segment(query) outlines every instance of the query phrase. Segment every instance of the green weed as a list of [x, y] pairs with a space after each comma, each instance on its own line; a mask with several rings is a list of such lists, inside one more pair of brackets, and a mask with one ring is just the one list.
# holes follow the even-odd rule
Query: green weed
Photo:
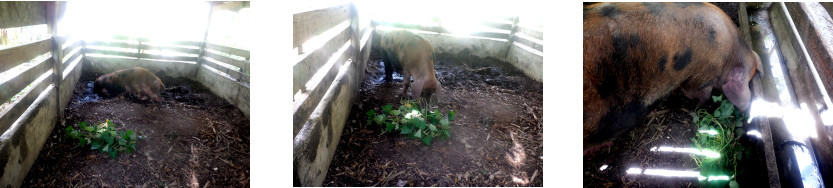
[[696, 114], [691, 112], [692, 119], [698, 127], [698, 131], [692, 141], [692, 146], [703, 152], [703, 155], [692, 155], [700, 170], [700, 175], [704, 177], [712, 177], [725, 175], [730, 177], [730, 181], [708, 181], [701, 177], [701, 185], [724, 187], [728, 182], [729, 186], [738, 184], [734, 178], [737, 174], [738, 170], [737, 168], [743, 149], [738, 140], [746, 131], [742, 128], [743, 122], [749, 117], [735, 109], [734, 105], [727, 100], [722, 96], [712, 96], [714, 102], [721, 105], [713, 111], [705, 109], [698, 109]]
[[131, 130], [125, 131], [117, 131], [114, 129], [117, 125], [108, 119], [104, 122], [97, 125], [87, 126], [87, 122], [80, 122], [77, 126], [81, 129], [75, 129], [74, 127], [70, 126], [66, 128], [66, 137], [78, 140], [77, 146], [82, 146], [91, 145], [91, 150], [98, 150], [102, 153], [107, 153], [111, 158], [115, 158], [118, 152], [132, 152], [136, 150], [137, 135]]
[[366, 113], [368, 118], [366, 124], [370, 125], [372, 123], [383, 126], [383, 132], [393, 132], [397, 131], [401, 134], [405, 134], [414, 139], [419, 139], [425, 144], [429, 146], [433, 138], [446, 138], [450, 137], [451, 121], [455, 118], [456, 114], [453, 110], [447, 112], [445, 116], [437, 110], [430, 111], [424, 108], [420, 108], [416, 101], [405, 100], [400, 102], [399, 108], [393, 109], [393, 105], [388, 104], [381, 107], [382, 111], [379, 113], [372, 109]]

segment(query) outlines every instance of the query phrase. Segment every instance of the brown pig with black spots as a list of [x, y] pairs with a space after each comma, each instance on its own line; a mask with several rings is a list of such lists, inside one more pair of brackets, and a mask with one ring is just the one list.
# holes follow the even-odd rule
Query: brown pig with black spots
[[[392, 73], [395, 71], [403, 74], [403, 88], [401, 98], [407, 98], [407, 92], [410, 86], [410, 93], [413, 98], [422, 97], [428, 99], [435, 93], [439, 92], [441, 85], [436, 77], [434, 66], [434, 50], [431, 44], [423, 38], [411, 32], [402, 30], [388, 32], [382, 35], [379, 43], [383, 61], [385, 66], [385, 80], [392, 81]], [[413, 83], [411, 83], [411, 77], [413, 77]]]
[[157, 102], [161, 102], [160, 93], [165, 87], [161, 80], [154, 74], [145, 68], [139, 67], [134, 68], [119, 70], [109, 74], [102, 75], [95, 80], [93, 91], [97, 94], [103, 97], [113, 97], [128, 94], [134, 95], [138, 99], [144, 101], [151, 100]]
[[611, 145], [611, 141], [637, 124], [641, 124], [644, 117], [655, 105], [657, 100], [667, 96], [676, 88], [680, 88], [687, 97], [698, 100], [702, 103], [710, 97], [713, 88], [720, 88], [729, 100], [739, 109], [743, 111], [747, 110], [751, 102], [750, 81], [757, 72], [761, 72], [762, 67], [760, 58], [744, 41], [739, 30], [722, 10], [709, 3], [652, 3], [601, 3], [585, 6], [583, 16], [583, 122], [584, 154], [592, 153], [602, 147]]

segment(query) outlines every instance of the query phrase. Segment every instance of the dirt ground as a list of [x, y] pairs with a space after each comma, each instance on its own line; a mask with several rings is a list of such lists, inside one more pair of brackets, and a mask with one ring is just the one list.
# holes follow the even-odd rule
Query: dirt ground
[[[640, 175], [628, 175], [627, 170], [631, 168], [700, 171], [697, 165], [689, 154], [667, 153], [660, 153], [649, 151], [655, 146], [690, 147], [691, 143], [690, 138], [694, 138], [697, 129], [689, 113], [699, 108], [714, 109], [714, 104], [708, 102], [699, 107], [696, 101], [686, 98], [678, 88], [673, 94], [659, 101], [657, 107], [644, 118], [643, 125], [637, 125], [630, 131], [625, 133], [614, 141], [612, 146], [598, 151], [590, 156], [583, 156], [583, 170], [584, 174], [583, 183], [585, 187], [698, 187], [698, 180], [694, 178], [669, 177]], [[738, 17], [737, 13], [738, 3], [713, 3], [727, 13], [737, 27]], [[720, 95], [719, 91], [715, 90], [712, 95]]]
[[443, 90], [437, 94], [437, 105], [432, 107], [444, 112], [455, 110], [458, 116], [452, 122], [451, 138], [433, 141], [431, 146], [395, 133], [382, 134], [383, 127], [375, 125], [365, 125], [365, 112], [375, 108], [377, 112], [385, 104], [400, 104], [398, 95], [402, 86], [402, 75], [394, 75], [394, 83], [384, 82], [384, 74], [380, 56], [372, 53], [357, 101], [352, 107], [349, 117], [325, 180], [324, 186], [434, 186], [543, 186], [543, 84], [527, 77], [507, 63], [494, 59], [483, 59], [464, 54], [453, 60], [450, 55], [439, 55], [435, 67]]
[[117, 186], [170, 187], [194, 186], [201, 187], [249, 187], [250, 167], [250, 157], [250, 122], [241, 111], [215, 95], [197, 83], [184, 79], [160, 78], [166, 83], [166, 90], [162, 93], [163, 103], [145, 103], [129, 98], [118, 98], [102, 99], [92, 92], [92, 83], [96, 77], [101, 76], [85, 72], [76, 86], [75, 91], [65, 111], [66, 126], [74, 126], [83, 121], [96, 124], [109, 119], [118, 125], [116, 130], [135, 130], [141, 138], [138, 142], [136, 151], [128, 154], [120, 153], [114, 160], [105, 154], [82, 147], [76, 147], [77, 141], [65, 137], [64, 126], [56, 125], [23, 183], [22, 187], [113, 187]]
[[[640, 175], [627, 175], [627, 170], [631, 168], [652, 169], [685, 170], [699, 171], [698, 167], [690, 155], [686, 154], [678, 154], [660, 153], [649, 151], [653, 147], [660, 146], [687, 147], [691, 145], [689, 138], [694, 138], [697, 128], [688, 112], [694, 112], [697, 107], [697, 101], [689, 99], [680, 93], [671, 96], [661, 101], [656, 110], [650, 113], [644, 120], [644, 125], [636, 125], [632, 131], [625, 133], [614, 141], [612, 146], [598, 151], [591, 156], [584, 156], [583, 164], [584, 174], [584, 187], [698, 187], [697, 178], [674, 178]], [[599, 170], [603, 165], [607, 165], [607, 169]]]

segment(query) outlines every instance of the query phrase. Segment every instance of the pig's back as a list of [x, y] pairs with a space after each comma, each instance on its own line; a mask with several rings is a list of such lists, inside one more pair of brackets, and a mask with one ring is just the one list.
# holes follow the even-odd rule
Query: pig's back
[[618, 134], [641, 120], [657, 99], [665, 96], [684, 82], [711, 83], [722, 75], [730, 54], [740, 40], [737, 28], [719, 8], [707, 3], [600, 3], [584, 7], [583, 24], [583, 60], [585, 145], [589, 141], [599, 141]]

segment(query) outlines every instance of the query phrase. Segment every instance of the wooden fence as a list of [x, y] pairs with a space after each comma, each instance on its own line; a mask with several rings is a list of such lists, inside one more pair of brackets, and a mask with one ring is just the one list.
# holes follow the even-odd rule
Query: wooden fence
[[[78, 53], [80, 45], [76, 42], [65, 43], [66, 38], [55, 36], [57, 21], [62, 16], [66, 6], [65, 2], [0, 2], [0, 28], [6, 28], [46, 24], [51, 37], [49, 38], [0, 50], [0, 73], [21, 72], [17, 75], [0, 84], [0, 101], [4, 107], [0, 111], [0, 130], [2, 134], [0, 138], [0, 168], [4, 169], [0, 182], [7, 187], [16, 187], [20, 185], [29, 169], [34, 162], [51, 131], [62, 115], [63, 111], [81, 71], [82, 64], [78, 63], [84, 56]], [[35, 59], [34, 63], [29, 61]]]
[[83, 70], [100, 69], [99, 65], [84, 68], [91, 60], [107, 62], [111, 59], [128, 59], [124, 66], [131, 67], [141, 65], [156, 64], [157, 67], [174, 66], [185, 67], [176, 71], [189, 73], [178, 73], [199, 82], [220, 97], [225, 99], [242, 110], [247, 117], [249, 113], [249, 91], [250, 51], [199, 41], [160, 41], [146, 38], [125, 36], [115, 36], [106, 40], [96, 40], [86, 41], [70, 37], [56, 36], [57, 22], [66, 10], [66, 2], [0, 2], [0, 28], [8, 28], [46, 24], [49, 30], [50, 38], [19, 45], [0, 50], [0, 73], [18, 74], [0, 83], [0, 168], [4, 169], [0, 178], [0, 183], [5, 187], [16, 187], [20, 185], [37, 157], [47, 138], [56, 124], [64, 124], [63, 112], [66, 107]]
[[459, 54], [463, 52], [468, 52], [472, 55], [483, 57], [491, 57], [506, 61], [514, 65], [530, 77], [539, 81], [543, 81], [543, 34], [540, 21], [534, 19], [524, 20], [523, 17], [513, 16], [515, 17], [497, 17], [474, 19], [469, 20], [465, 25], [472, 28], [464, 29], [454, 29], [457, 22], [445, 23], [442, 18], [434, 17], [408, 22], [400, 21], [372, 20], [372, 25], [377, 28], [382, 28], [388, 30], [396, 30], [403, 29], [413, 31], [432, 43], [435, 48], [435, 53]]
[[293, 14], [293, 52], [297, 53], [293, 67], [293, 130], [294, 140], [293, 147], [294, 185], [321, 186], [325, 176], [347, 118], [349, 111], [363, 79], [365, 66], [370, 52], [371, 30], [369, 19], [359, 19], [359, 14], [352, 3]]

